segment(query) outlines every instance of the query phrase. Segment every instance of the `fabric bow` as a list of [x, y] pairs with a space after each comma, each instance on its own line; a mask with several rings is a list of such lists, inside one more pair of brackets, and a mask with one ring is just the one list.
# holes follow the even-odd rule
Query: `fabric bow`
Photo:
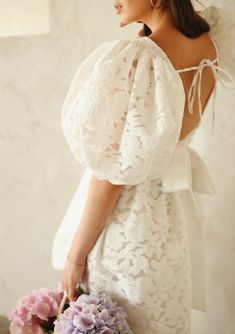
[[193, 149], [187, 145], [179, 142], [177, 146], [173, 156], [169, 164], [167, 169], [162, 178], [162, 191], [167, 192], [167, 193], [177, 191], [184, 190], [188, 189], [199, 193], [214, 194], [216, 193], [215, 187], [213, 182], [210, 176], [206, 165], [198, 153]]

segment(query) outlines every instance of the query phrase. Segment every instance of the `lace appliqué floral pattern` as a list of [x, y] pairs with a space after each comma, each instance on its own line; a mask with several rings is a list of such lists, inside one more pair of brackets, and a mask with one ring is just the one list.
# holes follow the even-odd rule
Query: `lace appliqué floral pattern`
[[156, 181], [149, 181], [147, 185], [126, 186], [115, 208], [97, 242], [88, 257], [88, 275], [86, 283], [90, 293], [98, 294], [108, 293], [125, 307], [130, 324], [135, 334], [147, 333], [149, 334], [158, 333], [165, 334], [174, 333], [190, 334], [191, 292], [190, 269], [186, 222], [180, 219], [179, 207], [180, 203], [176, 194], [166, 194], [161, 191]]

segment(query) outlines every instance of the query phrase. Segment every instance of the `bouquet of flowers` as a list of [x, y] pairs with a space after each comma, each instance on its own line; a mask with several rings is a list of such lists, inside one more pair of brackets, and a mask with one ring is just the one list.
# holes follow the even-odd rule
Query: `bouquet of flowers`
[[23, 297], [17, 300], [15, 307], [11, 310], [9, 315], [10, 325], [10, 334], [32, 334], [53, 333], [54, 327], [54, 321], [56, 320], [63, 295], [62, 284], [59, 282], [56, 289], [52, 290], [46, 288], [42, 288], [37, 290], [33, 290], [27, 294]]
[[126, 321], [127, 316], [122, 307], [118, 306], [107, 296], [99, 297], [85, 294], [81, 286], [77, 287], [77, 300], [68, 302], [66, 292], [63, 293], [60, 281], [55, 290], [51, 290], [44, 288], [38, 290], [34, 290], [22, 298], [17, 301], [16, 305], [10, 313], [9, 318], [11, 320], [10, 329], [10, 334], [42, 334], [47, 333], [64, 334], [133, 334]]
[[55, 334], [78, 334], [82, 333], [87, 334], [133, 334], [126, 321], [126, 315], [123, 311], [122, 307], [118, 306], [112, 301], [110, 297], [96, 297], [91, 295], [83, 294], [75, 301], [71, 301], [68, 308], [61, 314], [60, 319], [55, 321]]

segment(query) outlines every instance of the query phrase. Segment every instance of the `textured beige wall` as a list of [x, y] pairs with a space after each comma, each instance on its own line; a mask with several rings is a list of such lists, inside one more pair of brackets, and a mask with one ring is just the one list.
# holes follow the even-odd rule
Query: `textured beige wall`
[[[118, 24], [119, 20], [113, 9], [113, 1], [105, 0], [99, 2], [92, 0], [88, 2], [73, 0], [54, 0], [50, 2], [51, 20], [51, 34], [29, 37], [5, 38], [0, 40], [0, 169], [1, 173], [0, 202], [0, 314], [7, 314], [17, 299], [30, 290], [43, 286], [54, 287], [60, 274], [51, 267], [51, 245], [54, 234], [61, 221], [80, 179], [83, 169], [73, 158], [64, 139], [60, 125], [61, 106], [70, 83], [78, 65], [95, 47], [105, 40], [126, 37], [131, 38], [135, 36], [141, 25], [134, 24], [120, 29]], [[193, 144], [202, 153], [210, 168], [214, 168], [214, 175], [218, 181], [219, 193], [212, 198], [205, 197], [206, 222], [207, 278], [208, 313], [193, 311], [193, 334], [235, 334], [235, 323], [233, 317], [235, 313], [235, 301], [233, 284], [235, 280], [234, 257], [234, 213], [233, 208], [234, 188], [234, 161], [231, 153], [235, 151], [235, 117], [230, 103], [235, 103], [234, 95], [221, 91], [218, 99], [221, 112], [217, 120], [221, 120], [224, 126], [219, 133], [219, 137], [207, 141], [207, 145], [202, 145], [202, 140], [209, 125], [210, 115], [205, 115], [206, 123], [197, 135]], [[219, 147], [219, 152], [212, 153], [212, 147]], [[232, 8], [233, 0], [225, 3]], [[221, 142], [221, 135], [225, 130], [226, 135]], [[223, 163], [219, 159], [223, 155]], [[225, 171], [221, 172], [224, 165]]]
[[54, 234], [61, 221], [80, 179], [83, 169], [75, 160], [70, 151], [61, 130], [60, 121], [61, 106], [70, 83], [79, 63], [97, 46], [105, 40], [125, 37], [125, 35], [133, 36], [140, 26], [136, 24], [123, 30], [119, 28], [112, 1], [102, 1], [102, 6], [96, 1], [59, 0], [50, 2], [51, 24], [51, 33], [38, 36], [4, 38], [0, 39], [0, 167], [1, 175], [0, 194], [0, 314], [7, 314], [17, 298], [21, 296], [29, 290], [43, 286], [53, 287], [60, 275], [51, 266], [51, 245]]
[[50, 28], [49, 1], [47, 0], [20, 0], [22, 1], [14, 0], [0, 0], [0, 37], [13, 36], [33, 35], [41, 33], [49, 33]]

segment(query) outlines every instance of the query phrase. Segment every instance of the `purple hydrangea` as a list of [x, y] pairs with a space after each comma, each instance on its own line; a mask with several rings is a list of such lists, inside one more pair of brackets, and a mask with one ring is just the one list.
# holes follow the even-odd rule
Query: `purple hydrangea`
[[100, 297], [96, 297], [92, 295], [83, 294], [78, 297], [76, 301], [70, 301], [69, 306], [60, 316], [60, 318], [54, 322], [55, 326], [54, 330], [56, 334], [133, 334], [126, 321], [127, 316], [122, 307], [116, 305], [116, 302], [113, 302], [110, 297], [106, 296]]

